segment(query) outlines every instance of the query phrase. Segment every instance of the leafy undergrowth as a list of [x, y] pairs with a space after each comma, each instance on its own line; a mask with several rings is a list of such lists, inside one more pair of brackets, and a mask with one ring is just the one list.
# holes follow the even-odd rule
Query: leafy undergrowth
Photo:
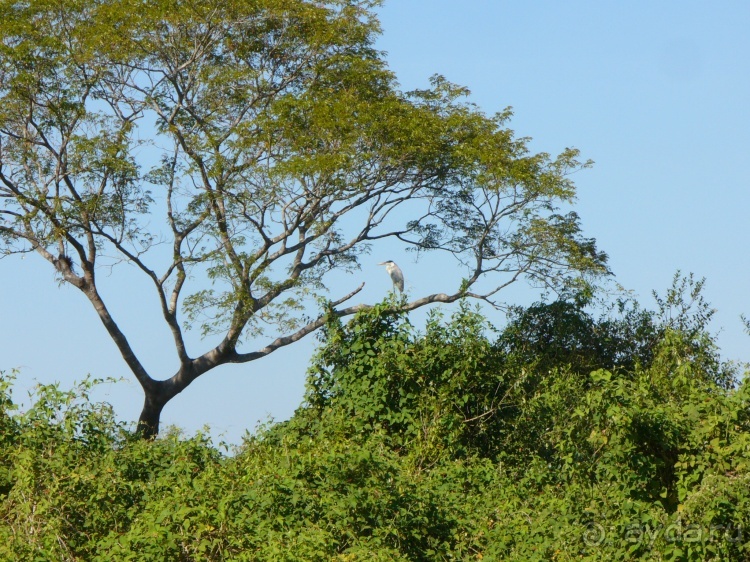
[[576, 303], [555, 303], [514, 311], [507, 328], [495, 338], [481, 316], [464, 307], [448, 322], [434, 315], [423, 334], [415, 332], [405, 318], [381, 306], [345, 325], [329, 324], [322, 349], [311, 365], [306, 399], [292, 419], [260, 430], [229, 456], [207, 438], [169, 433], [152, 442], [139, 440], [103, 405], [88, 400], [91, 380], [68, 392], [53, 386], [39, 387], [33, 407], [22, 413], [14, 408], [7, 380], [0, 394], [0, 560], [321, 560], [738, 560], [750, 557], [750, 385], [731, 382], [736, 370], [722, 362], [700, 316], [679, 324], [637, 309], [606, 319], [593, 319]]

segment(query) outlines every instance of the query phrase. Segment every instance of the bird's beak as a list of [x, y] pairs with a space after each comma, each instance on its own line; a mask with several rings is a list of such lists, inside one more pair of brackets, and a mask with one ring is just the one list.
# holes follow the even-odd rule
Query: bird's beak
[[381, 263], [376, 264], [378, 265], [384, 265], [387, 263], [385, 262], [381, 262]]

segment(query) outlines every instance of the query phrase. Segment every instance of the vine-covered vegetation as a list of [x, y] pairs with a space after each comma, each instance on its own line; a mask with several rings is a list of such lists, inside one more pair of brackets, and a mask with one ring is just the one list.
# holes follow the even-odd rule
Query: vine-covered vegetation
[[187, 438], [174, 431], [152, 441], [138, 439], [105, 405], [88, 400], [91, 380], [68, 392], [55, 386], [39, 387], [33, 405], [23, 413], [15, 408], [7, 380], [0, 395], [0, 560], [342, 560], [747, 560], [750, 543], [750, 388], [735, 366], [723, 362], [707, 326], [712, 311], [700, 298], [700, 283], [678, 279], [654, 312], [623, 304], [599, 318], [577, 298], [512, 310], [503, 330], [495, 331], [480, 314], [465, 305], [447, 320], [435, 312], [422, 332], [415, 330], [390, 300], [346, 324], [330, 322], [309, 372], [306, 399], [290, 420], [259, 429], [231, 455], [202, 435]]

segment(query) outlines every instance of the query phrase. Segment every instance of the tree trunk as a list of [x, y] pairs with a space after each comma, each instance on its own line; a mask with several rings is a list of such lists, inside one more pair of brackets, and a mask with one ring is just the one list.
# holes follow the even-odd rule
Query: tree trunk
[[196, 371], [192, 364], [183, 365], [181, 369], [172, 377], [166, 380], [154, 380], [149, 378], [148, 383], [142, 386], [144, 393], [144, 404], [138, 422], [137, 433], [145, 439], [152, 439], [158, 436], [161, 412], [166, 404], [183, 390], [198, 376], [216, 366], [214, 362], [205, 362], [203, 371]]
[[167, 397], [160, 387], [158, 386], [151, 390], [144, 390], [145, 395], [143, 408], [138, 421], [137, 432], [143, 439], [153, 439], [158, 435], [159, 431], [160, 416], [163, 408], [171, 397]]

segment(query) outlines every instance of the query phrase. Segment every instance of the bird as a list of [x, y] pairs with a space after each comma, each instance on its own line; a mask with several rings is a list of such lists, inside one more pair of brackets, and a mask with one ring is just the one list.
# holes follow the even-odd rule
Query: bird
[[404, 289], [404, 278], [403, 274], [401, 270], [397, 264], [391, 260], [390, 260], [377, 264], [380, 265], [384, 265], [388, 274], [390, 276], [394, 286], [396, 288], [403, 293]]

